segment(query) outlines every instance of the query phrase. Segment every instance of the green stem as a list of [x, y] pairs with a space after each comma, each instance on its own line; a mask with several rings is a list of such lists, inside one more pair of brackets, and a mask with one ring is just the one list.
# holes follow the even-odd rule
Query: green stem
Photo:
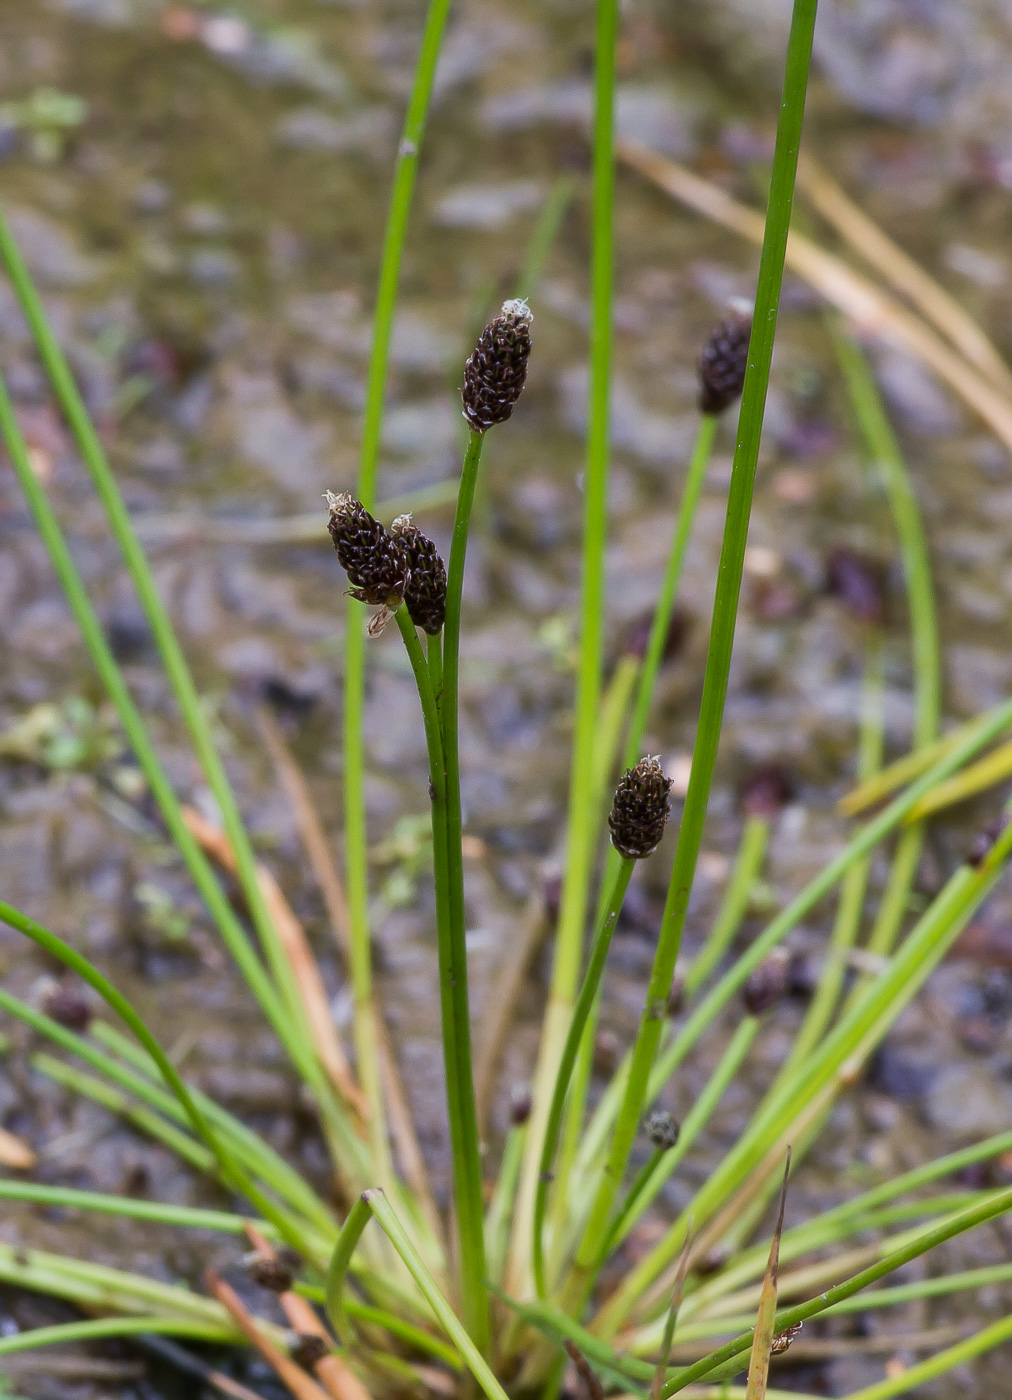
[[33, 1329], [0, 1339], [0, 1357], [72, 1342], [85, 1343], [146, 1333], [179, 1336], [200, 1342], [240, 1341], [239, 1333], [226, 1322], [216, 1325], [190, 1319], [152, 1316], [153, 1317], [107, 1318], [52, 1325]]
[[[862, 991], [820, 1046], [761, 1106], [734, 1147], [707, 1179], [691, 1205], [694, 1220], [707, 1221], [762, 1162], [786, 1140], [807, 1111], [830, 1099], [845, 1084], [847, 1065], [860, 1065], [910, 1002], [999, 877], [1012, 848], [1012, 829], [1008, 825], [979, 869], [961, 865], [922, 916], [883, 972]], [[686, 1219], [684, 1214], [626, 1277], [597, 1320], [599, 1330], [613, 1335], [647, 1288], [676, 1255], [683, 1241]]]
[[[442, 731], [442, 750], [445, 767], [445, 844], [448, 893], [447, 926], [440, 957], [440, 991], [443, 1016], [444, 1061], [447, 1078], [451, 1141], [455, 1170], [455, 1192], [461, 1253], [461, 1294], [467, 1326], [479, 1349], [486, 1353], [491, 1342], [484, 1255], [482, 1172], [472, 1065], [463, 870], [459, 753], [459, 652], [463, 582], [471, 512], [485, 435], [471, 432], [463, 461], [447, 576], [447, 596], [442, 649], [442, 687], [438, 707], [433, 693], [434, 716]], [[439, 663], [430, 647], [429, 667]]]
[[[249, 1222], [249, 1218], [225, 1212], [136, 1199], [65, 1187], [52, 1186], [3, 1178], [0, 1182], [0, 1199], [35, 1203], [67, 1209], [73, 1209], [118, 1216], [183, 1228], [203, 1229], [241, 1236]], [[265, 1221], [253, 1221], [256, 1228], [269, 1239], [277, 1238], [276, 1227]]]
[[346, 1219], [334, 1248], [328, 1268], [326, 1281], [325, 1304], [327, 1315], [339, 1340], [347, 1347], [351, 1338], [351, 1330], [343, 1304], [343, 1292], [351, 1261], [362, 1234], [372, 1215], [372, 1211], [367, 1199], [363, 1196], [356, 1200]]
[[593, 136], [592, 242], [587, 451], [584, 479], [584, 521], [581, 570], [580, 643], [568, 807], [566, 858], [550, 988], [533, 1086], [533, 1104], [518, 1202], [513, 1267], [521, 1287], [526, 1290], [530, 1264], [531, 1228], [545, 1125], [577, 985], [582, 954], [598, 823], [594, 791], [594, 755], [599, 714], [606, 596], [605, 576], [611, 436], [610, 407], [613, 337], [614, 195], [615, 181], [614, 142], [615, 68], [619, 15], [618, 0], [597, 0], [595, 91]]
[[444, 1328], [489, 1400], [509, 1400], [471, 1338], [444, 1297], [382, 1190], [373, 1189], [364, 1192], [350, 1214], [335, 1251], [328, 1276], [327, 1299], [328, 1312], [336, 1324], [342, 1317], [342, 1293], [348, 1265], [370, 1215], [374, 1216], [403, 1262], [438, 1321]]
[[[1012, 701], [1008, 701], [978, 717], [969, 728], [960, 731], [959, 741], [941, 752], [935, 762], [873, 819], [856, 832], [837, 857], [830, 861], [763, 931], [691, 1013], [684, 1025], [669, 1041], [650, 1074], [647, 1101], [651, 1103], [709, 1025], [770, 951], [831, 891], [850, 867], [882, 841], [903, 819], [920, 798], [958, 769], [1003, 731], [1012, 720]], [[617, 1097], [606, 1094], [588, 1131], [600, 1134], [607, 1128], [607, 1120], [617, 1111]]]
[[473, 1289], [484, 1289], [484, 1232], [480, 1161], [475, 1120], [473, 1147], [462, 1128], [474, 1103], [471, 1082], [471, 1058], [466, 963], [462, 937], [455, 941], [452, 914], [451, 878], [447, 834], [448, 821], [447, 778], [439, 711], [430, 668], [438, 661], [438, 648], [430, 646], [428, 663], [406, 608], [401, 606], [395, 615], [413, 669], [421, 704], [429, 759], [442, 1033], [456, 1210], [461, 1254], [463, 1303], [469, 1321], [481, 1326], [481, 1297], [474, 1298]]
[[533, 1218], [532, 1262], [538, 1297], [547, 1298], [548, 1288], [545, 1267], [543, 1233], [549, 1183], [572, 1074], [586, 1024], [598, 994], [612, 937], [635, 864], [633, 860], [621, 859], [605, 910], [593, 942], [589, 960], [563, 1049], [548, 1112], [540, 1160]]
[[699, 719], [690, 776], [659, 940], [624, 1095], [600, 1185], [576, 1258], [575, 1296], [586, 1297], [599, 1261], [599, 1248], [631, 1150], [665, 1020], [666, 1008], [699, 853], [721, 731], [754, 484], [771, 362], [803, 119], [817, 0], [795, 0], [757, 289], [755, 312], [742, 398]]
[[[370, 1107], [370, 1137], [380, 1179], [392, 1179], [392, 1165], [379, 1072], [378, 1037], [373, 992], [368, 903], [368, 861], [365, 796], [364, 723], [365, 694], [365, 632], [362, 606], [349, 600], [346, 620], [343, 735], [346, 883], [349, 919], [349, 960], [354, 1002], [354, 1033], [358, 1075]], [[357, 496], [368, 509], [373, 505], [382, 428], [389, 355], [402, 261], [422, 139], [429, 110], [436, 70], [451, 0], [430, 0], [397, 154], [380, 262], [359, 460]]]

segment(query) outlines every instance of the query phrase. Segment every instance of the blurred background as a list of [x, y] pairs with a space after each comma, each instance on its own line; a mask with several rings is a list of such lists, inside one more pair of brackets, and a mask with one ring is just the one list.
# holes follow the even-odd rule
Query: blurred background
[[[5, 0], [0, 11], [0, 194], [99, 424], [212, 713], [251, 828], [315, 939], [341, 1025], [351, 1009], [315, 891], [304, 871], [290, 808], [253, 726], [257, 704], [274, 707], [336, 840], [340, 834], [340, 700], [344, 581], [326, 537], [322, 492], [353, 488], [374, 283], [393, 157], [423, 14], [416, 0], [249, 0], [222, 8], [147, 0]], [[490, 439], [467, 582], [462, 728], [470, 922], [478, 1019], [515, 930], [552, 891], [566, 794], [585, 406], [592, 13], [571, 0], [462, 1], [452, 20], [419, 176], [395, 338], [378, 498], [407, 505], [444, 549], [463, 430], [456, 385], [475, 333], [504, 297], [528, 290], [535, 319], [529, 386], [513, 422]], [[227, 967], [109, 716], [10, 471], [0, 464], [0, 840], [4, 895], [111, 967], [199, 1082], [243, 1113], [310, 1172], [322, 1164], [272, 1042]], [[740, 826], [739, 791], [749, 772], [774, 763], [787, 779], [768, 879], [753, 914], [777, 906], [838, 848], [842, 827], [832, 808], [851, 780], [867, 620], [830, 562], [845, 556], [881, 585], [887, 636], [887, 725], [892, 750], [907, 745], [911, 715], [907, 618], [889, 511], [862, 459], [827, 333], [825, 303], [787, 274], [722, 755], [687, 943], [694, 947], [726, 879]], [[1012, 197], [1012, 10], [1001, 0], [823, 0], [805, 149], [1008, 350], [1012, 339], [1009, 214]], [[650, 615], [695, 423], [696, 353], [731, 298], [752, 296], [756, 250], [623, 167], [619, 191], [609, 635], [612, 664]], [[1012, 1113], [1012, 905], [1001, 891], [982, 913], [971, 953], [947, 962], [881, 1050], [867, 1083], [840, 1107], [800, 1192], [834, 1193], [1006, 1126]], [[1012, 481], [1008, 447], [913, 356], [871, 341], [876, 373], [909, 460], [931, 541], [946, 650], [945, 715], [965, 718], [1009, 693]], [[620, 53], [619, 131], [755, 207], [763, 205], [789, 6], [779, 0], [634, 0], [625, 13]], [[446, 1188], [423, 747], [415, 693], [396, 637], [372, 643], [367, 728], [377, 974], [432, 1166]], [[38, 369], [9, 287], [0, 282], [0, 357], [35, 459], [179, 788], [198, 808], [205, 801], [136, 602]], [[0, 1080], [0, 1120], [38, 1152], [40, 1179], [182, 1200], [203, 1198], [174, 1160], [99, 1110], [24, 1072], [13, 1053]], [[733, 437], [725, 424], [707, 482], [650, 742], [682, 780], [691, 746]], [[11, 1207], [0, 1234], [186, 1278], [222, 1243]], [[46, 1357], [44, 1375], [10, 1370], [31, 1400], [182, 1396], [179, 1379], [110, 1346], [99, 1355]], [[663, 895], [663, 855], [631, 896], [612, 963], [599, 1055], [605, 1065], [634, 1025]], [[862, 1339], [887, 1325], [874, 1313], [834, 1359], [797, 1367], [798, 1385], [832, 1396], [871, 1382], [906, 1354]], [[529, 1073], [547, 962], [535, 956], [492, 1102], [489, 1150], [496, 1151], [511, 1088]], [[993, 799], [934, 829], [920, 879], [930, 891], [961, 857]], [[0, 972], [21, 995], [42, 998], [54, 971], [0, 929]], [[930, 1396], [983, 1400], [1006, 1392], [999, 1351], [941, 1382]], [[729, 1139], [786, 1048], [785, 1027], [720, 1108]], [[1007, 1258], [1009, 1229], [999, 1223], [952, 1246], [950, 1268]], [[0, 1292], [0, 1325], [29, 1326], [64, 1315], [53, 1304]], [[857, 266], [856, 257], [801, 195], [795, 225]], [[682, 1112], [721, 1046], [713, 1036], [669, 1098]], [[831, 910], [793, 937], [801, 962], [823, 945]], [[669, 1189], [673, 1209], [708, 1169], [700, 1149]], [[931, 1304], [908, 1309], [911, 1330], [932, 1328]], [[974, 1303], [945, 1300], [947, 1322]]]

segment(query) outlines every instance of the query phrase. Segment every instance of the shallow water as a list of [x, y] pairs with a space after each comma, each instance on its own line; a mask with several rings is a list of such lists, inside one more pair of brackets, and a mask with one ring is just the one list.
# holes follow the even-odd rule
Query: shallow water
[[[269, 686], [330, 828], [339, 831], [342, 579], [321, 525], [317, 542], [248, 544], [249, 524], [317, 511], [322, 491], [352, 486], [369, 334], [369, 308], [392, 156], [420, 20], [418, 5], [250, 1], [225, 13], [137, 0], [7, 0], [0, 15], [0, 101], [21, 104], [46, 87], [84, 99], [80, 127], [0, 129], [0, 190], [109, 446], [225, 746], [229, 769], [258, 842], [314, 936], [342, 1026], [349, 1001], [286, 802], [251, 726], [255, 703]], [[572, 616], [577, 595], [588, 238], [585, 141], [592, 28], [584, 9], [529, 0], [508, 10], [469, 2], [454, 15], [420, 176], [395, 344], [379, 496], [387, 499], [453, 477], [461, 439], [455, 389], [474, 328], [517, 284], [540, 209], [566, 178], [576, 191], [532, 295], [536, 336], [529, 388], [511, 425], [492, 436], [467, 586], [462, 755], [471, 856], [467, 874], [477, 1021], [525, 903], [557, 868], [568, 755]], [[841, 844], [844, 828], [832, 811], [851, 774], [866, 634], [823, 586], [828, 551], [846, 544], [888, 563], [887, 721], [891, 748], [906, 744], [912, 709], [902, 586], [885, 499], [863, 469], [818, 302], [788, 278], [719, 771], [687, 944], [699, 943], [741, 831], [735, 791], [750, 766], [783, 763], [796, 788], [773, 839], [768, 898], [779, 905]], [[807, 145], [1007, 348], [1012, 325], [1006, 228], [1012, 178], [1012, 116], [1005, 81], [1012, 40], [1001, 6], [867, 0], [824, 10]], [[290, 1087], [276, 1050], [229, 971], [182, 873], [131, 786], [128, 763], [93, 746], [73, 772], [0, 762], [4, 897], [73, 939], [118, 976], [194, 1076], [316, 1173], [324, 1166], [309, 1124], [289, 1113]], [[611, 653], [653, 599], [694, 424], [695, 354], [729, 297], [752, 292], [755, 253], [625, 173], [619, 179], [616, 376], [608, 628]], [[1012, 1109], [1011, 983], [1002, 969], [948, 962], [897, 1026], [872, 1081], [839, 1108], [790, 1205], [799, 1219], [808, 1205], [1007, 1125]], [[964, 718], [1008, 693], [1011, 487], [1009, 459], [980, 422], [898, 352], [879, 350], [876, 363], [912, 467], [932, 546], [946, 648], [945, 715]], [[619, 110], [623, 130], [756, 200], [769, 150], [785, 5], [635, 7], [624, 23]], [[77, 555], [181, 792], [207, 802], [116, 555], [45, 391], [9, 292], [0, 287], [0, 359]], [[4, 1124], [37, 1147], [40, 1180], [195, 1201], [201, 1193], [169, 1156], [29, 1069], [17, 1029], [0, 1096]], [[0, 469], [0, 595], [5, 641], [0, 720], [6, 727], [43, 702], [100, 697], [9, 470]], [[373, 888], [410, 899], [374, 908], [379, 980], [436, 1179], [446, 1189], [432, 920], [426, 894], [411, 900], [410, 861], [376, 863]], [[426, 810], [424, 754], [411, 679], [394, 636], [373, 644], [368, 720], [371, 840]], [[722, 429], [682, 587], [689, 637], [666, 671], [650, 744], [675, 766], [690, 750], [733, 437]], [[192, 1280], [206, 1261], [235, 1267], [234, 1247], [127, 1225], [8, 1210], [3, 1235]], [[636, 916], [616, 938], [604, 1028], [621, 1045], [635, 1024], [672, 837], [642, 875]], [[743, 1121], [785, 1050], [794, 1006], [777, 1015], [664, 1207], [676, 1207]], [[494, 1149], [511, 1087], [529, 1072], [548, 961], [542, 957], [523, 998], [492, 1108]], [[39, 1378], [10, 1368], [31, 1400], [173, 1395], [170, 1380]], [[873, 1337], [1009, 1310], [998, 1294], [868, 1316]], [[990, 799], [933, 830], [921, 877], [926, 892], [947, 875], [996, 804]], [[0, 930], [0, 964], [11, 988], [38, 1000], [53, 970]], [[839, 1358], [803, 1381], [837, 1395], [881, 1376], [886, 1354]], [[997, 1395], [1003, 1360], [995, 1353], [935, 1387], [939, 1399]], [[1008, 1232], [996, 1226], [949, 1250], [945, 1263], [963, 1268], [1007, 1257]], [[670, 1107], [685, 1112], [727, 1028], [711, 1036], [671, 1092]], [[817, 960], [834, 912], [824, 906], [790, 941]], [[55, 1315], [49, 1304], [6, 1299], [20, 1326]], [[1012, 911], [1000, 890], [978, 922], [1001, 932]], [[444, 507], [417, 516], [445, 548], [450, 522]], [[798, 222], [826, 234], [802, 203]]]

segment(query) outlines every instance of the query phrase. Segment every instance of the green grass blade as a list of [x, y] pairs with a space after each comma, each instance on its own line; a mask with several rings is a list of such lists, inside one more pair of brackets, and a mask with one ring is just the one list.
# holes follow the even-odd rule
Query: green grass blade
[[801, 135], [817, 0], [795, 0], [758, 280], [754, 318], [742, 398], [699, 719], [690, 776], [659, 939], [622, 1105], [614, 1129], [611, 1149], [576, 1258], [573, 1298], [586, 1296], [600, 1262], [600, 1247], [627, 1162], [648, 1090], [648, 1081], [663, 1031], [667, 1003], [700, 848], [722, 724], [754, 484], [769, 377]]
[[107, 516], [111, 530], [123, 556], [204, 773], [219, 809], [236, 860], [237, 874], [275, 980], [283, 995], [290, 1040], [303, 1041], [304, 1019], [292, 971], [263, 898], [257, 876], [254, 854], [233, 792], [211, 734], [210, 725], [179, 642], [99, 438], [18, 248], [0, 209], [0, 257], [29, 326], [41, 360]]
[[[371, 1140], [379, 1180], [392, 1179], [392, 1166], [378, 1066], [378, 1043], [373, 993], [368, 906], [368, 861], [365, 806], [364, 716], [365, 701], [365, 625], [362, 605], [349, 599], [345, 643], [343, 750], [344, 756], [345, 850], [350, 942], [350, 969], [354, 1000], [354, 1033], [358, 1071], [371, 1111]], [[367, 509], [374, 503], [390, 349], [401, 268], [421, 146], [429, 110], [435, 75], [451, 0], [429, 1], [396, 160], [380, 261], [366, 389], [356, 493]]]
[[580, 642], [567, 821], [566, 857], [549, 995], [532, 1091], [533, 1103], [519, 1193], [511, 1269], [517, 1293], [528, 1289], [538, 1168], [549, 1108], [578, 983], [598, 823], [594, 789], [594, 760], [601, 688], [606, 603], [605, 564], [611, 441], [610, 412], [613, 333], [614, 213], [615, 166], [614, 154], [615, 61], [619, 19], [618, 0], [597, 0], [593, 159], [590, 349], [586, 467], [583, 480], [584, 518], [581, 565]]
[[186, 1113], [195, 1133], [214, 1155], [225, 1181], [248, 1198], [264, 1216], [275, 1224], [285, 1239], [302, 1253], [310, 1253], [310, 1248], [301, 1231], [252, 1181], [223, 1143], [195, 1102], [175, 1068], [141, 1018], [124, 996], [78, 952], [60, 938], [5, 902], [0, 901], [0, 919], [22, 934], [85, 980], [125, 1022], [157, 1065], [164, 1080]]

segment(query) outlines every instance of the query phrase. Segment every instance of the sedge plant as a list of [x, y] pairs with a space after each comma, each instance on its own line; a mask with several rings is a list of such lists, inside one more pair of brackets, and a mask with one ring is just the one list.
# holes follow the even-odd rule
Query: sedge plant
[[[17, 1179], [0, 1180], [0, 1198], [219, 1234], [252, 1244], [250, 1280], [276, 1296], [282, 1312], [248, 1307], [219, 1275], [170, 1284], [60, 1254], [0, 1244], [0, 1279], [76, 1304], [82, 1319], [0, 1340], [0, 1356], [62, 1342], [141, 1337], [167, 1357], [207, 1343], [254, 1347], [298, 1400], [413, 1394], [555, 1395], [568, 1357], [588, 1393], [775, 1397], [775, 1368], [802, 1324], [865, 1307], [884, 1308], [1009, 1281], [1007, 1264], [876, 1287], [898, 1268], [1012, 1209], [1010, 1189], [944, 1189], [955, 1171], [1010, 1151], [1008, 1132], [916, 1168], [798, 1222], [778, 1219], [771, 1244], [760, 1229], [791, 1153], [797, 1169], [831, 1110], [1000, 878], [1012, 851], [1008, 814], [914, 916], [908, 904], [932, 797], [1012, 726], [1012, 700], [976, 717], [939, 742], [940, 665], [929, 557], [913, 483], [859, 347], [834, 326], [835, 344], [867, 451], [880, 466], [904, 564], [914, 649], [915, 753], [881, 780], [883, 632], [869, 634], [857, 778], [885, 804], [842, 840], [838, 854], [742, 949], [737, 942], [781, 801], [770, 778], [748, 797], [739, 853], [702, 945], [672, 993], [719, 748], [805, 104], [816, 0], [795, 0], [753, 314], [732, 313], [700, 354], [700, 419], [646, 652], [604, 688], [615, 204], [614, 117], [618, 4], [598, 0], [591, 212], [590, 377], [579, 640], [566, 862], [550, 989], [531, 1092], [500, 1155], [480, 1138], [472, 1062], [459, 750], [461, 633], [466, 620], [465, 562], [485, 440], [521, 409], [537, 328], [527, 300], [509, 300], [483, 329], [461, 373], [466, 440], [448, 561], [408, 515], [385, 525], [372, 514], [391, 331], [415, 177], [448, 5], [431, 0], [408, 107], [383, 247], [356, 493], [329, 494], [322, 518], [349, 581], [343, 728], [349, 974], [354, 1000], [354, 1081], [338, 1066], [315, 1016], [303, 952], [257, 858], [181, 647], [100, 441], [17, 245], [0, 215], [0, 258], [148, 620], [224, 829], [213, 842], [188, 817], [100, 623], [48, 490], [36, 476], [8, 390], [0, 380], [0, 434], [51, 563], [160, 816], [216, 929], [309, 1096], [342, 1202], [324, 1196], [259, 1134], [185, 1079], [137, 1009], [76, 945], [0, 898], [0, 919], [88, 983], [113, 1017], [77, 1022], [57, 1003], [41, 1009], [0, 987], [0, 1010], [33, 1032], [32, 1070], [120, 1116], [221, 1189], [220, 1207], [199, 1209]], [[422, 1164], [399, 1170], [391, 1065], [371, 973], [365, 833], [364, 677], [371, 639], [388, 626], [399, 634], [415, 684], [428, 768], [438, 977], [452, 1188], [445, 1219], [432, 1209]], [[637, 1029], [625, 1056], [588, 1113], [594, 1028], [614, 930], [638, 863], [661, 860], [672, 786], [660, 760], [644, 753], [668, 631], [712, 446], [741, 394], [691, 776], [676, 828], [667, 899]], [[786, 937], [822, 900], [839, 892], [824, 976], [789, 1053], [744, 1125], [674, 1219], [663, 1219], [662, 1192], [707, 1130], [787, 991]], [[901, 1395], [1012, 1336], [1012, 1319], [1000, 1318], [908, 1370], [854, 1393], [852, 1400]], [[685, 1121], [677, 1123], [658, 1100], [706, 1035], [727, 1032], [721, 1053]], [[609, 1269], [648, 1210], [663, 1227], [630, 1267]], [[880, 897], [870, 890], [870, 859], [892, 842], [891, 872]], [[237, 911], [211, 861], [216, 848], [235, 873], [242, 903]], [[872, 955], [847, 991], [847, 959], [863, 941]]]

